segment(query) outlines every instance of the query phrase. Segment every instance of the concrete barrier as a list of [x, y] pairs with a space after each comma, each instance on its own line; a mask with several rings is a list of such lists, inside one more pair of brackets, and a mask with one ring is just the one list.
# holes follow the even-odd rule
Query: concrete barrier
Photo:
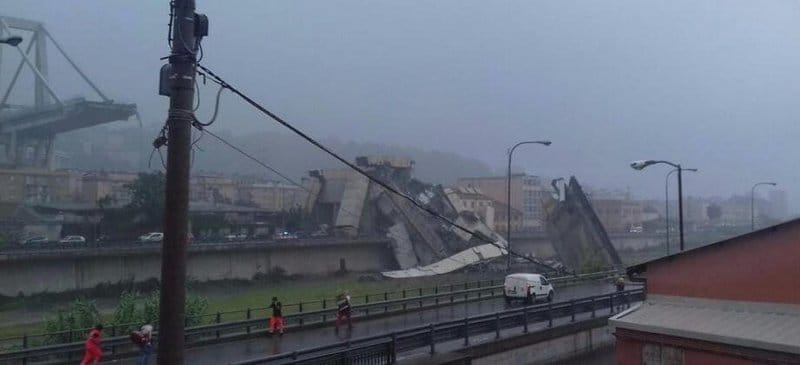
[[[324, 275], [339, 271], [343, 265], [351, 272], [376, 272], [396, 267], [396, 262], [386, 240], [329, 241], [321, 240], [270, 243], [224, 244], [193, 245], [189, 251], [187, 275], [194, 280], [203, 281], [234, 279], [251, 279], [258, 273], [268, 273], [279, 266], [288, 275], [299, 274]], [[160, 277], [161, 262], [160, 245], [144, 247], [121, 247], [80, 250], [34, 252], [0, 255], [0, 295], [7, 296], [27, 295], [45, 292], [53, 293], [92, 288], [102, 284], [113, 284], [123, 282], [141, 282]]]

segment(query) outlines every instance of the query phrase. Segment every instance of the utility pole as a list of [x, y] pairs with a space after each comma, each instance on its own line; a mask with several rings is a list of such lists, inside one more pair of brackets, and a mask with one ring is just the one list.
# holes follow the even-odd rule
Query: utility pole
[[162, 259], [157, 363], [161, 364], [180, 365], [184, 364], [184, 350], [186, 255], [188, 232], [188, 216], [191, 130], [192, 126], [196, 59], [195, 41], [195, 0], [174, 0], [174, 21], [172, 37], [172, 48], [169, 60], [169, 77], [170, 99], [168, 119], [166, 182], [165, 210], [163, 221], [164, 237], [162, 245]]

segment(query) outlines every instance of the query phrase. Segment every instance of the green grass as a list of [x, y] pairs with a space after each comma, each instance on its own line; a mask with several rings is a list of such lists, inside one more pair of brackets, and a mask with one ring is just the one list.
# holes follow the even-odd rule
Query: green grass
[[[265, 318], [268, 314], [266, 308], [274, 295], [285, 305], [284, 313], [289, 314], [298, 312], [299, 308], [294, 304], [303, 301], [303, 311], [310, 311], [322, 309], [321, 299], [326, 299], [327, 308], [335, 307], [335, 296], [346, 291], [353, 297], [355, 305], [363, 303], [365, 293], [370, 295], [370, 302], [381, 301], [384, 297], [383, 293], [388, 291], [388, 300], [401, 298], [403, 289], [429, 288], [422, 293], [425, 295], [433, 293], [433, 286], [445, 286], [452, 283], [461, 284], [469, 281], [473, 288], [477, 280], [487, 280], [491, 278], [478, 274], [455, 274], [414, 279], [394, 280], [382, 279], [362, 280], [352, 275], [337, 277], [310, 278], [291, 280], [287, 279], [275, 282], [213, 282], [196, 284], [190, 289], [191, 293], [207, 298], [209, 303], [203, 323], [213, 323], [216, 319], [216, 313], [221, 312], [221, 322], [245, 319], [247, 308], [251, 308], [251, 318]], [[0, 338], [12, 337], [44, 332], [44, 322], [22, 324], [0, 325]], [[104, 322], [110, 322], [112, 310], [107, 309], [101, 311]], [[420, 294], [417, 290], [406, 292], [409, 298]], [[7, 303], [7, 308], [18, 308], [21, 303]], [[42, 317], [51, 317], [56, 313], [48, 313], [43, 309]], [[463, 290], [463, 285], [454, 289]], [[62, 303], [53, 303], [52, 308]], [[30, 301], [23, 305], [31, 305]]]

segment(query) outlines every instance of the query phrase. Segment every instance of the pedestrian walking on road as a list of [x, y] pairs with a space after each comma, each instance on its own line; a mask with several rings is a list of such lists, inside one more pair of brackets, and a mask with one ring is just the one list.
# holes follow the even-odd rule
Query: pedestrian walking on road
[[616, 286], [616, 290], [617, 292], [621, 292], [625, 290], [625, 281], [624, 277], [620, 276], [621, 277], [618, 277], [615, 284]]
[[153, 352], [152, 339], [153, 326], [148, 324], [145, 325], [143, 325], [139, 331], [135, 331], [131, 333], [131, 337], [132, 341], [140, 347], [140, 351], [135, 365], [148, 365], [149, 359]]
[[269, 320], [269, 333], [272, 334], [277, 330], [279, 334], [283, 334], [285, 325], [283, 316], [282, 315], [282, 302], [278, 301], [277, 297], [273, 297], [272, 302], [269, 307], [272, 309], [272, 315]]
[[338, 330], [339, 325], [346, 321], [348, 325], [348, 328], [352, 327], [351, 317], [352, 315], [352, 310], [351, 299], [349, 295], [345, 293], [341, 294], [337, 297], [337, 310], [336, 329]]
[[101, 341], [103, 326], [99, 324], [90, 330], [87, 340], [85, 342], [85, 353], [80, 365], [96, 365], [100, 362], [102, 354]]

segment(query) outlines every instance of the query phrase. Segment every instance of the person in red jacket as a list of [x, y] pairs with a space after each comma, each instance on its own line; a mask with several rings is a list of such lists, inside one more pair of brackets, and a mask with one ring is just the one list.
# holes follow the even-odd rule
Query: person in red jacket
[[102, 325], [98, 324], [89, 332], [89, 335], [85, 343], [85, 354], [80, 364], [83, 365], [97, 365], [101, 359], [102, 353], [101, 342], [101, 338], [103, 327]]

